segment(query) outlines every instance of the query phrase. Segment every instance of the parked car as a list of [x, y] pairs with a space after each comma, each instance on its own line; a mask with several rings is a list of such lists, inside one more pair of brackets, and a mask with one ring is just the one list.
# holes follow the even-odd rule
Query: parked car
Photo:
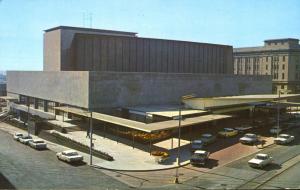
[[203, 144], [202, 140], [194, 140], [193, 142], [192, 140], [191, 147], [191, 152], [193, 152], [197, 150], [201, 150], [203, 148], [204, 142]]
[[248, 133], [246, 134], [238, 140], [243, 144], [253, 144], [257, 142], [258, 140], [258, 138], [256, 134]]
[[70, 163], [83, 161], [83, 156], [78, 154], [78, 152], [74, 150], [65, 150], [65, 151], [57, 153], [56, 155], [58, 159], [63, 161], [68, 162]]
[[203, 166], [207, 163], [206, 162], [209, 158], [210, 153], [206, 151], [202, 150], [196, 150], [191, 157], [190, 162], [193, 165], [199, 165]]
[[30, 147], [31, 147], [38, 150], [42, 150], [47, 148], [47, 145], [43, 140], [39, 139], [33, 139], [32, 141], [28, 141], [30, 142], [28, 143]]
[[200, 139], [203, 143], [205, 145], [211, 144], [211, 143], [215, 142], [216, 138], [217, 137], [211, 134], [207, 133], [206, 134], [202, 134]]
[[21, 138], [25, 135], [24, 134], [17, 132], [13, 135], [14, 140], [17, 140], [18, 142], [19, 138]]
[[239, 127], [233, 128], [239, 132], [237, 133], [244, 133], [252, 129], [253, 129], [253, 127], [249, 125], [245, 125], [247, 124], [243, 125], [242, 125]]
[[258, 168], [262, 168], [267, 165], [271, 163], [273, 160], [273, 158], [267, 154], [260, 154], [262, 153], [258, 154], [252, 159], [248, 161], [248, 163], [251, 167]]
[[32, 137], [27, 135], [24, 136], [20, 138], [19, 139], [20, 142], [27, 145], [29, 142], [30, 141], [32, 141]]
[[238, 131], [232, 128], [224, 128], [222, 131], [218, 132], [218, 135], [222, 137], [232, 137], [237, 135], [238, 133]]
[[271, 128], [270, 131], [271, 134], [276, 134], [281, 132], [282, 130], [283, 129], [276, 127], [278, 126], [275, 126]]
[[279, 144], [287, 144], [291, 142], [295, 139], [295, 137], [287, 134], [281, 134], [276, 138], [274, 139], [274, 143]]

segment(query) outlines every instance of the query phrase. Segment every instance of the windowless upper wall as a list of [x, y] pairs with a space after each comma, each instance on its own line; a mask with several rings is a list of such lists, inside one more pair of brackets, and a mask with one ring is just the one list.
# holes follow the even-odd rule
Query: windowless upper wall
[[59, 27], [47, 30], [44, 36], [44, 70], [57, 71], [63, 70], [76, 71], [108, 71], [131, 72], [152, 72], [175, 73], [222, 73], [233, 74], [232, 50], [231, 46], [218, 45], [202, 43], [189, 42], [170, 40], [153, 39], [136, 37], [135, 33], [118, 32], [114, 34], [112, 31], [66, 27]]

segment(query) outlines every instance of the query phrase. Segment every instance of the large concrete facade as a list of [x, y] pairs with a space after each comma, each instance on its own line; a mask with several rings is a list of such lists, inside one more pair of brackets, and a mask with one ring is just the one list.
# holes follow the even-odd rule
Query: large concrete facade
[[180, 96], [193, 93], [197, 94], [200, 97], [223, 96], [230, 95], [255, 94], [269, 93], [271, 90], [271, 81], [269, 76], [241, 76], [209, 74], [177, 74], [171, 73], [167, 74], [161, 73], [137, 73], [115, 72], [103, 72], [67, 71], [57, 72], [53, 71], [29, 72], [22, 72], [12, 71], [8, 73], [8, 92], [10, 96], [16, 96], [23, 95], [49, 101], [62, 103], [87, 109], [99, 110], [140, 105], [155, 105], [178, 104]]
[[276, 93], [280, 90], [290, 90], [294, 93], [300, 93], [300, 49], [299, 40], [295, 39], [287, 38], [288, 39], [283, 39], [265, 40], [265, 45], [260, 47], [238, 48], [234, 48], [234, 73], [237, 75], [271, 75], [273, 80], [273, 92]]
[[137, 37], [135, 33], [79, 28], [61, 26], [51, 29], [45, 31], [44, 38], [44, 71], [59, 71], [63, 70], [76, 71], [106, 71], [129, 72], [152, 72], [175, 73], [209, 73], [232, 74], [233, 70], [232, 57], [232, 46], [171, 40], [144, 38]]

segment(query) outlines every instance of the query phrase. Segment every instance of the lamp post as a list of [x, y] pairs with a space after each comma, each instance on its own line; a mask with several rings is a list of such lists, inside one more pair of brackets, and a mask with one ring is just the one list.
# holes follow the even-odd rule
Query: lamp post
[[90, 165], [92, 165], [92, 150], [93, 144], [92, 140], [93, 128], [93, 123], [92, 119], [93, 121], [92, 117], [93, 119], [92, 115], [92, 111], [90, 111], [90, 127], [89, 125], [90, 129]]
[[179, 174], [180, 158], [180, 147], [181, 131], [181, 123], [182, 117], [181, 110], [182, 102], [183, 100], [187, 100], [190, 99], [195, 98], [195, 95], [193, 94], [189, 95], [181, 96], [180, 99], [179, 110], [178, 127], [178, 139], [177, 156], [177, 164], [175, 178], [174, 183], [178, 184], [179, 182]]
[[278, 90], [278, 94], [277, 107], [277, 127], [276, 136], [278, 139], [279, 133], [279, 129], [280, 127], [279, 128], [280, 120], [280, 109], [279, 104], [280, 98], [280, 94], [285, 92], [288, 93], [292, 91], [290, 90]]

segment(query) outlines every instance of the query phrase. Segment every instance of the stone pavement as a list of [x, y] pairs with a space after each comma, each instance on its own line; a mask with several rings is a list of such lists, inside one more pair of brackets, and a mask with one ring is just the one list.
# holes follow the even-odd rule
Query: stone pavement
[[[105, 152], [114, 157], [114, 161], [108, 161], [94, 162], [93, 165], [103, 168], [114, 170], [139, 171], [159, 170], [173, 168], [177, 166], [177, 146], [174, 145], [177, 144], [177, 140], [174, 138], [174, 144], [173, 149], [169, 149], [170, 147], [168, 146], [169, 142], [171, 145], [170, 139], [153, 145], [152, 147], [161, 146], [161, 148], [168, 148], [169, 150], [170, 157], [165, 161], [161, 163], [156, 163], [154, 157], [150, 155], [148, 149], [148, 145], [143, 145], [139, 143], [138, 148], [118, 142], [109, 138], [105, 138], [99, 135], [93, 134], [93, 138], [94, 148], [103, 152]], [[66, 134], [60, 133], [63, 136], [70, 138], [75, 141], [85, 144], [89, 146], [90, 142], [90, 138], [86, 138], [86, 131], [71, 131]], [[189, 147], [189, 142], [182, 140], [181, 143], [183, 145], [180, 150], [181, 154], [181, 165], [185, 165], [189, 163], [190, 154]]]

